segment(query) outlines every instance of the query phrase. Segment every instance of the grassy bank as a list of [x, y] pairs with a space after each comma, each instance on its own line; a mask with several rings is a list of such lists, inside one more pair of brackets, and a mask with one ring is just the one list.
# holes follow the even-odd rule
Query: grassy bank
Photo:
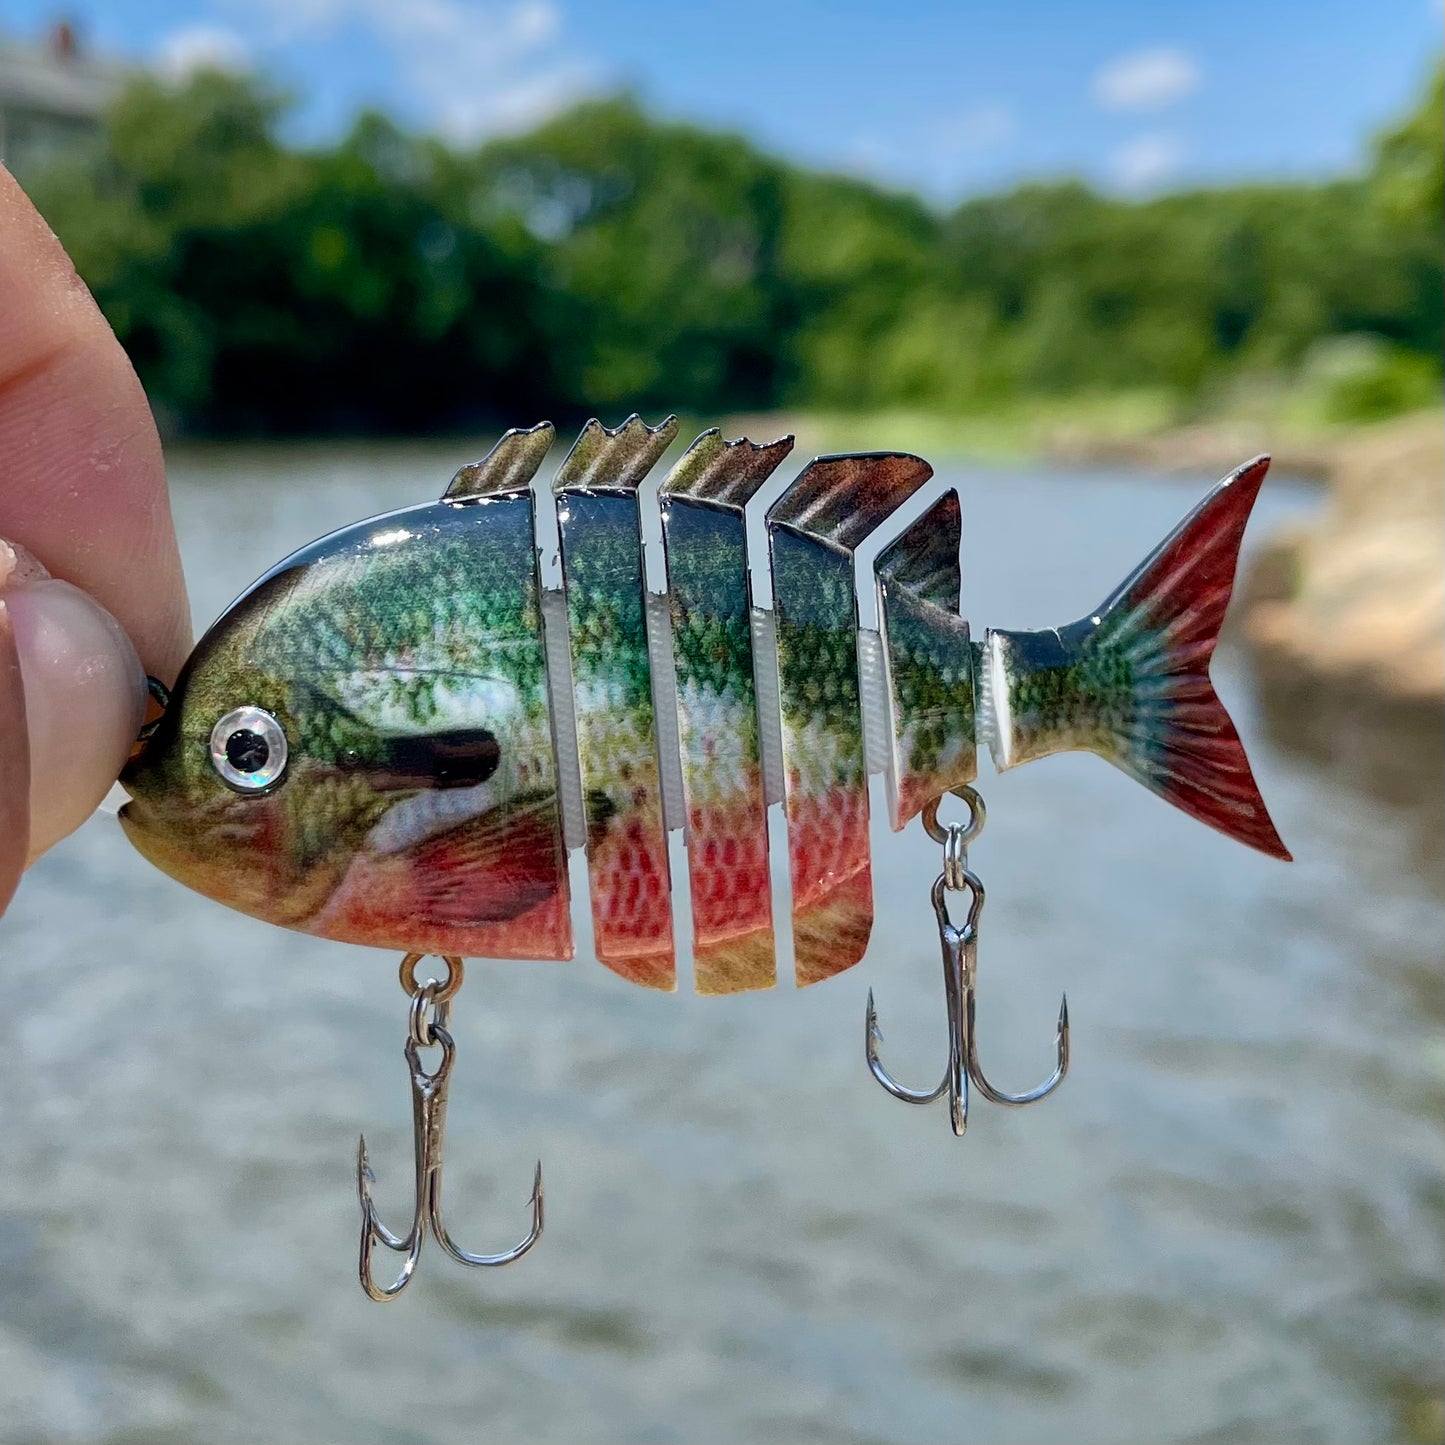
[[[1270, 453], [1279, 472], [1325, 480], [1360, 437], [1374, 434], [1389, 418], [1358, 418], [1321, 406], [1295, 389], [1273, 392], [1263, 383], [1255, 396], [1204, 413], [1158, 389], [1008, 401], [988, 410], [956, 416], [901, 408], [851, 414], [825, 411], [777, 412], [729, 417], [723, 428], [730, 434], [759, 438], [793, 432], [800, 450], [808, 453], [895, 448], [930, 457], [968, 458], [999, 464], [1026, 464], [1044, 459], [1078, 465], [1118, 464], [1157, 471], [1226, 472], [1255, 454]], [[1436, 415], [1424, 409], [1403, 415]]]

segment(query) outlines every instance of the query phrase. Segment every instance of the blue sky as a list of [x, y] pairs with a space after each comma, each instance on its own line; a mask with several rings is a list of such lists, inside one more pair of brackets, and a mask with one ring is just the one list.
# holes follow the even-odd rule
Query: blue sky
[[[1077, 174], [1116, 191], [1142, 193], [1214, 179], [1329, 174], [1359, 163], [1364, 137], [1408, 103], [1442, 45], [1441, 0], [1078, 0], [735, 0], [729, 4], [644, 0], [85, 0], [65, 6], [92, 45], [180, 72], [205, 60], [258, 69], [279, 79], [302, 97], [294, 128], [307, 138], [335, 134], [362, 105], [379, 105], [408, 122], [464, 140], [525, 126], [582, 95], [630, 86], [661, 113], [737, 128], [782, 154], [950, 199], [1034, 176]], [[0, 31], [37, 35], [58, 9], [44, 0], [0, 0]]]

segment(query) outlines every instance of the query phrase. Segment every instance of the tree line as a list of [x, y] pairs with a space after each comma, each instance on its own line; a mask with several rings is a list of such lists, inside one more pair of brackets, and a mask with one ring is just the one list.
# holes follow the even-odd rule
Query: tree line
[[963, 415], [1032, 398], [1155, 389], [1180, 408], [1203, 407], [1253, 378], [1295, 376], [1341, 336], [1365, 347], [1337, 406], [1366, 415], [1428, 400], [1438, 386], [1442, 335], [1442, 76], [1438, 71], [1412, 113], [1374, 143], [1369, 171], [1323, 183], [1238, 184], [1127, 202], [1074, 182], [1034, 183], [939, 210], [910, 194], [784, 162], [737, 136], [653, 118], [629, 96], [585, 103], [523, 135], [460, 150], [365, 113], [336, 145], [305, 149], [284, 142], [285, 100], [257, 79], [204, 71], [178, 86], [142, 77], [116, 100], [97, 148], [31, 179], [30, 189], [133, 358], [157, 409], [171, 428], [195, 434], [411, 433], [603, 414], [907, 408]]

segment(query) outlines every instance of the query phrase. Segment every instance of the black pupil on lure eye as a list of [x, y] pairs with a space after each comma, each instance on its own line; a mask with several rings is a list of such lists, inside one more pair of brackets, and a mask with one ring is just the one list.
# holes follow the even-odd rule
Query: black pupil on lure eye
[[225, 746], [226, 757], [231, 766], [239, 773], [252, 774], [264, 768], [269, 760], [270, 750], [269, 744], [261, 735], [248, 729], [240, 729], [230, 734]]

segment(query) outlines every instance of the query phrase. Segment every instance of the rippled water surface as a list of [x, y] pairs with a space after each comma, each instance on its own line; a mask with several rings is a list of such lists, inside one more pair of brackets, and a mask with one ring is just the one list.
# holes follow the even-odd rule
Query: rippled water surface
[[[981, 781], [991, 812], [972, 859], [988, 884], [979, 1029], [991, 1074], [1011, 1088], [1047, 1072], [1059, 991], [1069, 989], [1076, 1059], [1064, 1089], [1027, 1112], [976, 1105], [967, 1141], [954, 1141], [942, 1111], [903, 1108], [869, 1081], [861, 1056], [864, 995], [876, 989], [895, 1071], [931, 1084], [943, 1064], [940, 977], [926, 890], [938, 860], [922, 833], [876, 834], [877, 932], [865, 964], [817, 989], [710, 1001], [635, 990], [593, 964], [473, 964], [458, 1002], [447, 1187], [453, 1231], [469, 1248], [498, 1249], [521, 1233], [533, 1159], [547, 1165], [548, 1235], [518, 1267], [479, 1276], [427, 1255], [408, 1295], [384, 1309], [365, 1302], [355, 1283], [354, 1138], [366, 1127], [388, 1218], [407, 1207], [411, 1168], [403, 1009], [391, 956], [291, 935], [228, 912], [156, 874], [101, 816], [36, 867], [0, 929], [0, 1439], [153, 1442], [699, 1442], [1381, 1441], [1439, 1439], [1442, 1327], [1441, 897], [1437, 820], [1290, 745], [1290, 719], [1264, 716], [1241, 655], [1226, 648], [1215, 667], [1295, 865], [1278, 865], [1198, 826], [1093, 757], [1064, 757]], [[978, 623], [1044, 626], [1091, 606], [1175, 521], [1206, 482], [955, 469], [964, 496], [967, 613]], [[310, 449], [180, 456], [175, 501], [199, 622], [283, 553], [336, 524], [436, 494], [457, 449]], [[1250, 541], [1314, 501], [1305, 489], [1268, 483]]]

